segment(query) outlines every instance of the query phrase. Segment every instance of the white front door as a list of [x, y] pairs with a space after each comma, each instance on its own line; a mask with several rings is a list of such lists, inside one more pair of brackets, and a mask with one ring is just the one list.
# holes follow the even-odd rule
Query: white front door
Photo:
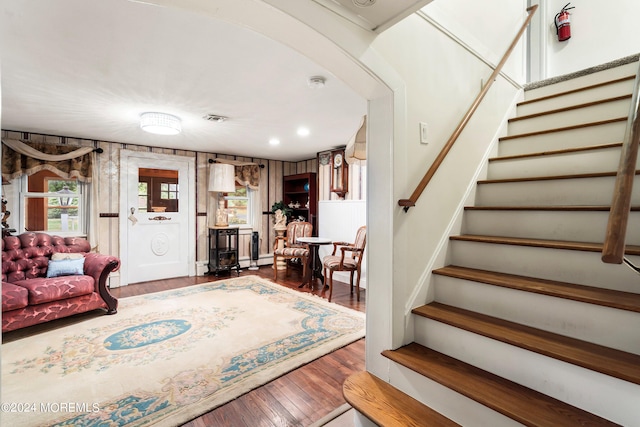
[[122, 285], [160, 279], [195, 275], [195, 244], [194, 240], [195, 194], [195, 160], [187, 157], [121, 150], [120, 236], [122, 265], [121, 274]]

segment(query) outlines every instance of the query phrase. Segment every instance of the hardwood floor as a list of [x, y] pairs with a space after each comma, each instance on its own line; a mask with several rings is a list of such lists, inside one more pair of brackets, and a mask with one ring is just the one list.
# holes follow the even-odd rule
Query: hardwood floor
[[[361, 339], [290, 372], [260, 387], [185, 424], [188, 427], [197, 427], [228, 426], [232, 427], [309, 426], [345, 403], [342, 393], [342, 383], [351, 374], [365, 369], [365, 340]], [[230, 276], [223, 273], [217, 278], [213, 275], [202, 277], [181, 278], [141, 283], [111, 290], [112, 294], [118, 298], [178, 288], [238, 276], [233, 271]], [[332, 302], [360, 311], [365, 311], [365, 290], [362, 291], [359, 303], [355, 294], [351, 295], [348, 284], [334, 281]], [[288, 278], [283, 272], [279, 273], [277, 283], [302, 292], [310, 292], [326, 298], [325, 292], [318, 282], [313, 291], [306, 287], [299, 289], [301, 272], [291, 267]], [[273, 271], [270, 266], [264, 266], [256, 271], [242, 270], [241, 276], [254, 274], [272, 281]]]

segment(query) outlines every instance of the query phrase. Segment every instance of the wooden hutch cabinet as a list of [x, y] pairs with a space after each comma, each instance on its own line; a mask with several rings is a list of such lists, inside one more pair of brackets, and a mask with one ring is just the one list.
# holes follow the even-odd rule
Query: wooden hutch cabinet
[[300, 174], [291, 175], [283, 177], [283, 202], [292, 209], [292, 219], [297, 219], [301, 217], [313, 225], [313, 236], [317, 235], [317, 182], [316, 173], [302, 173]]

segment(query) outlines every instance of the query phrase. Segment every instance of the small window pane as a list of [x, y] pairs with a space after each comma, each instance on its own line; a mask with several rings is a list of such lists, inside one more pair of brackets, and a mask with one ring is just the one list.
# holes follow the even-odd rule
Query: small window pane
[[139, 182], [138, 185], [138, 210], [143, 212], [147, 212], [148, 208], [147, 209], [148, 203], [148, 183], [146, 182]]
[[247, 188], [246, 186], [236, 186], [236, 191], [233, 193], [228, 193], [228, 195], [224, 197], [226, 204], [228, 215], [228, 220], [229, 224], [238, 225], [242, 225], [249, 224], [249, 218], [250, 206]]

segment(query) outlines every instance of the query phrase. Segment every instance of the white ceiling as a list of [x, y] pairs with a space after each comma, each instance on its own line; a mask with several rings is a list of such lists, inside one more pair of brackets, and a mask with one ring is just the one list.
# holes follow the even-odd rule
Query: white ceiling
[[[313, 158], [317, 152], [344, 145], [357, 130], [362, 117], [366, 112], [366, 101], [321, 67], [294, 51], [247, 29], [185, 11], [125, 0], [3, 0], [1, 34], [2, 129], [134, 144], [291, 161]], [[180, 116], [183, 132], [176, 136], [158, 136], [145, 133], [139, 127], [139, 115], [146, 111], [160, 111]], [[327, 81], [324, 89], [310, 89], [307, 84], [308, 77], [322, 75]], [[202, 117], [207, 114], [229, 116], [224, 123], [206, 122]], [[307, 138], [296, 135], [297, 126], [307, 126], [311, 133]], [[274, 136], [282, 140], [279, 146], [270, 146], [268, 140]]]

